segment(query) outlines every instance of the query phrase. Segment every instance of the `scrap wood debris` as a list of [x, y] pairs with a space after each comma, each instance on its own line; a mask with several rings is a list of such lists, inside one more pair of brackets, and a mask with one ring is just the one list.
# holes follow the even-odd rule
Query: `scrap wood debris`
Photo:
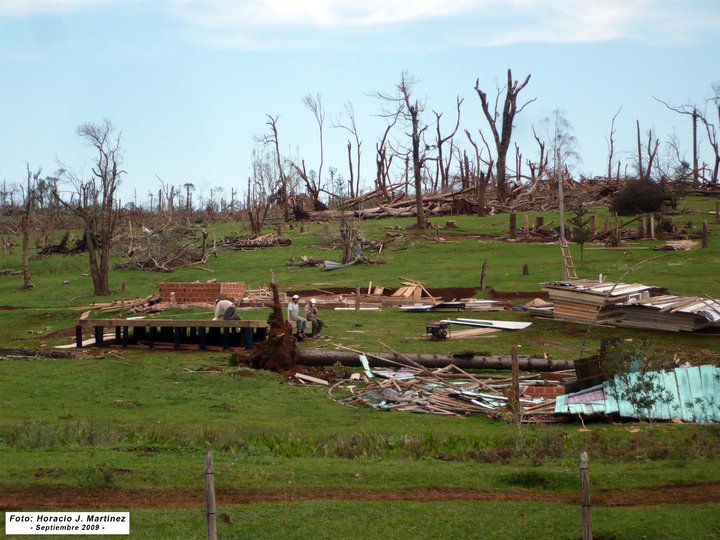
[[118, 313], [124, 310], [127, 313], [141, 313], [156, 312], [160, 311], [161, 296], [157, 295], [151, 295], [147, 297], [128, 300], [115, 300], [111, 302], [101, 303], [97, 303], [81, 306], [77, 306], [69, 308], [74, 311], [80, 311], [97, 310], [102, 313]]
[[692, 240], [680, 240], [668, 242], [662, 245], [655, 246], [652, 250], [661, 251], [689, 251], [693, 249], [699, 245], [699, 242]]
[[[365, 405], [382, 411], [403, 411], [450, 416], [464, 416], [475, 413], [482, 413], [495, 418], [508, 410], [510, 389], [512, 384], [512, 377], [475, 376], [451, 364], [446, 367], [431, 371], [407, 367], [392, 369], [371, 369], [366, 365], [363, 381], [356, 378], [338, 382], [329, 389], [330, 398], [348, 406]], [[521, 410], [521, 421], [528, 423], [542, 421], [558, 421], [553, 417], [556, 399], [545, 397], [524, 397], [530, 387], [538, 386], [563, 388], [557, 381], [547, 381], [535, 375], [522, 377], [520, 402]], [[336, 397], [342, 391], [349, 395]]]

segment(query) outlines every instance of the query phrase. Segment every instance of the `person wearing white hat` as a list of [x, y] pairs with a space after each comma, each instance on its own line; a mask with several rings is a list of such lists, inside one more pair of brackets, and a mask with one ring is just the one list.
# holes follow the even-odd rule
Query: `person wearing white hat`
[[312, 331], [309, 337], [314, 337], [320, 334], [320, 332], [324, 326], [324, 322], [317, 317], [318, 312], [315, 298], [311, 298], [305, 306], [305, 317], [307, 321], [311, 324]]
[[294, 294], [292, 298], [288, 304], [287, 311], [289, 321], [295, 321], [296, 325], [296, 337], [301, 340], [305, 337], [306, 319], [300, 317], [299, 312], [300, 311], [299, 304], [299, 296]]

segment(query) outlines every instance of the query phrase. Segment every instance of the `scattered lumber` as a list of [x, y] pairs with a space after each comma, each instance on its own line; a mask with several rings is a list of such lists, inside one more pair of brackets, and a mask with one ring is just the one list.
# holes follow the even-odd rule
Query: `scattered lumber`
[[[361, 383], [356, 380], [346, 382], [352, 385], [351, 394], [342, 398], [337, 398], [332, 394], [343, 387], [339, 384], [334, 385], [329, 392], [331, 398], [349, 406], [364, 405], [378, 410], [411, 412], [449, 416], [464, 416], [478, 413], [496, 417], [508, 410], [509, 394], [513, 377], [491, 377], [470, 374], [452, 363], [442, 368], [432, 371], [406, 367], [393, 370], [372, 369], [368, 372], [373, 378], [366, 378], [363, 389], [355, 390]], [[532, 398], [522, 398], [518, 399], [521, 408], [520, 421], [537, 421], [542, 416], [553, 415], [555, 400], [542, 397]], [[538, 383], [538, 376], [533, 375], [531, 381], [521, 384], [521, 388]]]
[[661, 245], [655, 246], [652, 250], [665, 251], [689, 251], [693, 249], [699, 245], [699, 242], [692, 240], [678, 240], [676, 241], [671, 241]]
[[590, 280], [578, 280], [569, 282], [551, 282], [542, 284], [543, 288], [549, 292], [553, 305], [553, 318], [564, 321], [587, 324], [595, 322], [615, 326], [668, 331], [685, 331], [692, 332], [711, 326], [720, 321], [720, 301], [712, 298], [688, 297], [665, 294], [665, 290], [659, 287], [639, 284], [609, 283]]

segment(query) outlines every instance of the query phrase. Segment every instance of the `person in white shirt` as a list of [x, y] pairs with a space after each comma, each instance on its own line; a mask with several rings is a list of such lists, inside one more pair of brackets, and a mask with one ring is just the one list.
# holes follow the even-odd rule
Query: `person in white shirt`
[[300, 317], [299, 312], [299, 295], [294, 295], [288, 304], [287, 311], [289, 321], [295, 321], [296, 325], [296, 337], [301, 339], [305, 337], [306, 320]]
[[241, 320], [240, 316], [236, 313], [236, 307], [232, 301], [224, 299], [218, 299], [215, 301], [214, 316], [213, 320], [217, 320], [221, 319], [226, 320]]

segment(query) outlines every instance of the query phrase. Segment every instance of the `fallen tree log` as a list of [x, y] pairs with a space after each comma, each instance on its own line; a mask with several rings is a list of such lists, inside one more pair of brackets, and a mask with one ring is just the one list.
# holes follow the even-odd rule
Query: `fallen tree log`
[[[468, 354], [405, 354], [401, 356], [390, 353], [369, 353], [371, 366], [395, 367], [399, 364], [410, 365], [403, 356], [426, 368], [441, 368], [452, 364], [462, 369], [479, 369], [510, 370], [512, 366], [511, 356], [491, 356]], [[331, 366], [338, 362], [347, 367], [361, 367], [358, 354], [354, 352], [322, 349], [296, 349], [296, 364], [319, 366]], [[520, 369], [526, 371], [557, 371], [573, 369], [574, 365], [573, 361], [538, 357], [519, 357]]]
[[26, 348], [0, 348], [0, 358], [36, 358], [40, 357], [51, 358], [72, 358], [75, 356], [72, 352], [60, 350], [34, 349]]

